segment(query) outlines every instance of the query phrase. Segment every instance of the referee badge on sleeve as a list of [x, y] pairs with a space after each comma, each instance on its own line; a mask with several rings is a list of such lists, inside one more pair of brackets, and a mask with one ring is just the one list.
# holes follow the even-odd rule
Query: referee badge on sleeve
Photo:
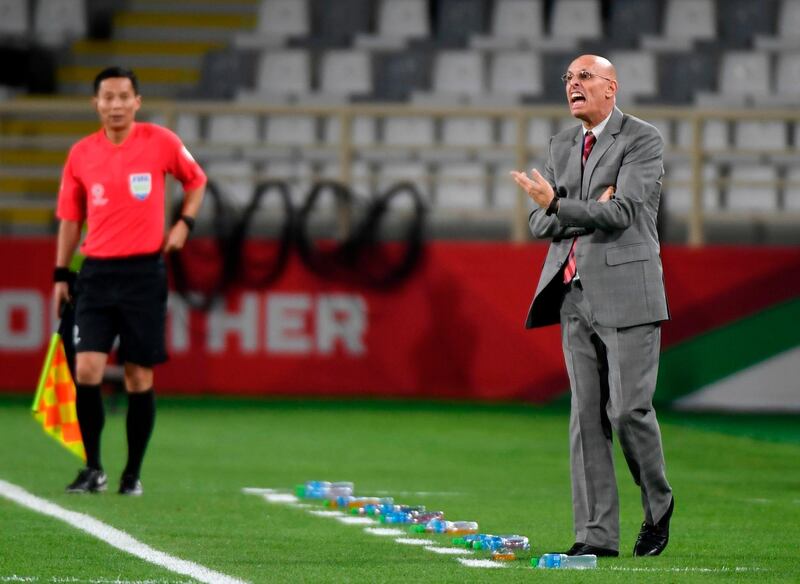
[[138, 173], [129, 175], [129, 186], [131, 194], [137, 199], [143, 201], [150, 195], [152, 187], [152, 179], [150, 173]]

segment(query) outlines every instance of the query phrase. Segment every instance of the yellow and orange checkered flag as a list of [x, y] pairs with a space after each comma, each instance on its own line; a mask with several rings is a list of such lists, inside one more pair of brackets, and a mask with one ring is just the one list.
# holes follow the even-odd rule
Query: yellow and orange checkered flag
[[86, 457], [76, 411], [76, 388], [67, 361], [62, 339], [58, 333], [53, 333], [40, 377], [32, 407], [33, 415], [42, 425], [44, 430], [74, 454], [85, 461]]

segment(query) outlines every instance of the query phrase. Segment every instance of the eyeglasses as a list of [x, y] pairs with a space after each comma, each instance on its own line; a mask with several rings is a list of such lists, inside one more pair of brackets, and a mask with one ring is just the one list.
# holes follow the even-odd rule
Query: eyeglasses
[[612, 81], [612, 79], [586, 70], [581, 70], [576, 74], [571, 73], [573, 72], [568, 72], [562, 75], [561, 78], [562, 82], [566, 84], [571, 83], [576, 75], [580, 81], [587, 81], [594, 77], [598, 77], [604, 79], [608, 81]]

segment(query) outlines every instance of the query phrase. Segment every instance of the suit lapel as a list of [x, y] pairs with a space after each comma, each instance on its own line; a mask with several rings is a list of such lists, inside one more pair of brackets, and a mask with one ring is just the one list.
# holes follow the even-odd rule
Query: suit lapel
[[581, 193], [581, 183], [582, 179], [581, 172], [582, 142], [583, 134], [580, 126], [578, 126], [574, 140], [573, 145], [569, 151], [569, 157], [567, 165], [567, 171], [566, 175], [568, 184], [564, 185], [567, 189], [568, 193]]
[[594, 170], [605, 153], [616, 140], [616, 135], [620, 133], [623, 116], [621, 111], [615, 107], [611, 116], [605, 128], [600, 135], [588, 158], [584, 169], [581, 187], [581, 198], [585, 200], [588, 199], [588, 192], [592, 174]]

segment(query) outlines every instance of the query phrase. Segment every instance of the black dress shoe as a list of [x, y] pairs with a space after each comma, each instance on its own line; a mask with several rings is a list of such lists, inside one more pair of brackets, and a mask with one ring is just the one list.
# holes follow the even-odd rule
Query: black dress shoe
[[599, 547], [584, 543], [576, 542], [571, 548], [564, 553], [569, 556], [586, 555], [592, 554], [598, 557], [618, 557], [619, 554], [617, 550]]
[[671, 517], [674, 509], [674, 496], [665, 514], [655, 525], [651, 525], [646, 522], [643, 523], [635, 544], [633, 554], [635, 556], [656, 556], [662, 553], [669, 541], [669, 529]]

